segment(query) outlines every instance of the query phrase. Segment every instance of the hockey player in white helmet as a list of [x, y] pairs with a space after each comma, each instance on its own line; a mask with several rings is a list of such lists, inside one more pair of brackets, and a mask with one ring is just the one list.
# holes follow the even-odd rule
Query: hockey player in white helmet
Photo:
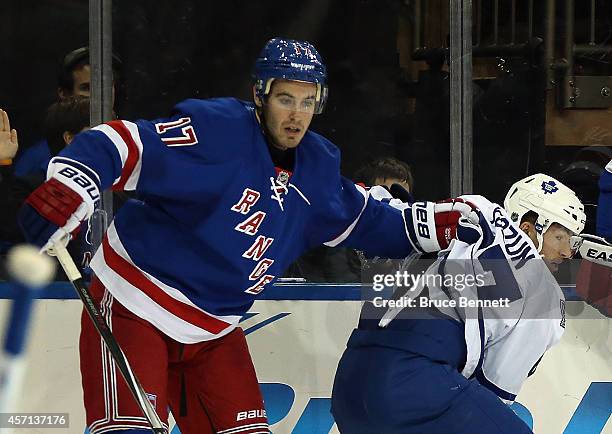
[[586, 218], [584, 207], [574, 192], [560, 182], [549, 176], [542, 174], [536, 174], [520, 180], [513, 184], [508, 192], [504, 201], [504, 206], [512, 221], [518, 224], [520, 229], [527, 234], [534, 244], [551, 271], [556, 272], [560, 263], [573, 255], [575, 244], [572, 238], [580, 234], [584, 228]]
[[[478, 432], [490, 434], [528, 434], [534, 431], [507, 406], [514, 401], [527, 377], [533, 374], [544, 353], [561, 339], [565, 326], [565, 301], [563, 293], [552, 274], [563, 260], [572, 257], [572, 237], [581, 233], [585, 223], [584, 207], [573, 191], [552, 177], [536, 173], [517, 182], [509, 190], [503, 208], [481, 196], [471, 195], [460, 197], [478, 207], [486, 222], [481, 221], [482, 237], [474, 243], [454, 241], [427, 270], [419, 281], [399, 293], [401, 285], [386, 306], [375, 298], [364, 304], [358, 326], [353, 332], [338, 366], [332, 396], [332, 411], [341, 434], [472, 434]], [[423, 306], [423, 300], [437, 302]], [[473, 283], [464, 285], [470, 276]]]

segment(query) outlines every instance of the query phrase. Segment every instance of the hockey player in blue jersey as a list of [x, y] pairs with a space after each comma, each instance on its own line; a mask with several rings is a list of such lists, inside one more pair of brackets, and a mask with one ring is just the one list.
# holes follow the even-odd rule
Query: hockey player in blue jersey
[[[293, 261], [305, 251], [320, 244], [352, 246], [379, 256], [404, 257], [415, 249], [428, 252], [444, 249], [453, 238], [470, 239], [479, 236], [479, 213], [460, 199], [442, 204], [424, 203], [401, 211], [369, 197], [369, 192], [339, 175], [340, 152], [330, 141], [308, 129], [314, 115], [322, 112], [327, 98], [326, 69], [318, 52], [310, 43], [276, 38], [267, 42], [254, 67], [253, 104], [231, 98], [182, 101], [168, 118], [151, 121], [112, 121], [81, 134], [48, 165], [48, 180], [29, 197], [19, 219], [27, 238], [46, 249], [65, 241], [94, 210], [104, 189], [135, 190], [141, 199], [129, 201], [118, 211], [90, 265], [96, 275], [90, 287], [105, 317], [162, 420], [166, 423], [168, 405], [183, 434], [221, 433], [244, 434], [269, 433], [264, 406], [244, 336], [237, 324], [256, 298]], [[146, 422], [88, 320], [83, 318], [80, 344], [81, 366], [87, 423], [92, 433], [148, 433]]]
[[[546, 351], [560, 339], [565, 326], [564, 296], [552, 274], [561, 262], [573, 254], [571, 239], [583, 230], [585, 222], [584, 208], [574, 192], [549, 176], [538, 174], [519, 181], [512, 186], [506, 197], [503, 208], [480, 196], [461, 196], [479, 207], [489, 224], [482, 224], [483, 237], [474, 244], [456, 240], [424, 274], [429, 277], [393, 299], [405, 302], [388, 308], [368, 302], [364, 304], [358, 328], [353, 331], [337, 369], [332, 396], [332, 411], [341, 434], [524, 434], [533, 432], [507, 405], [513, 402], [522, 384], [533, 372]], [[483, 281], [460, 288], [446, 281], [447, 277], [475, 276], [472, 282], [478, 282], [478, 274]], [[430, 307], [429, 300], [448, 302]]]

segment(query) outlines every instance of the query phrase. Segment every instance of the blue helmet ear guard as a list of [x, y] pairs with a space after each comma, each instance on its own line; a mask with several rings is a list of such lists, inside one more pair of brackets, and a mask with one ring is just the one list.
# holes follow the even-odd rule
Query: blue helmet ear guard
[[256, 60], [253, 75], [255, 82], [256, 96], [264, 101], [270, 90], [273, 79], [282, 79], [313, 83], [317, 85], [316, 103], [314, 113], [321, 114], [327, 100], [328, 92], [326, 81], [327, 75], [326, 68], [320, 55], [313, 45], [306, 41], [301, 41], [279, 38], [273, 38], [267, 42]]

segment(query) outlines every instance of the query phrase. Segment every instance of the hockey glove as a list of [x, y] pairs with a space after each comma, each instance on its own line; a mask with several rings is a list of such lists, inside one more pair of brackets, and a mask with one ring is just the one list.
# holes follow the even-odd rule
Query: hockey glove
[[436, 252], [448, 248], [453, 238], [471, 244], [477, 242], [482, 236], [480, 225], [482, 214], [473, 204], [460, 198], [444, 200], [438, 203], [428, 202], [415, 202], [412, 207], [404, 210], [404, 215], [408, 237], [415, 249], [421, 253]]
[[581, 262], [576, 279], [576, 292], [581, 298], [608, 317], [612, 317], [612, 245], [605, 239], [597, 236], [586, 234], [582, 234], [579, 236], [573, 237], [573, 241], [577, 241], [577, 247], [583, 259]]
[[582, 234], [578, 236], [572, 237], [573, 249], [578, 251], [583, 259], [605, 266], [612, 267], [612, 244], [610, 243], [604, 238], [598, 236], [587, 234]]
[[60, 242], [66, 245], [70, 239], [70, 235], [75, 235], [79, 230], [81, 222], [91, 216], [99, 199], [99, 189], [90, 176], [74, 167], [59, 163], [49, 169], [51, 173], [56, 172], [50, 178], [31, 193], [20, 210], [18, 216], [18, 222], [28, 242], [41, 246], [43, 251], [47, 251], [55, 244]]

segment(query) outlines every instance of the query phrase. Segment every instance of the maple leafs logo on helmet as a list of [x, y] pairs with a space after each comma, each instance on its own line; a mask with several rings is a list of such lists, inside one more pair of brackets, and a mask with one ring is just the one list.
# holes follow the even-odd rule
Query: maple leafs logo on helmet
[[559, 189], [556, 184], [554, 180], [551, 180], [547, 181], [543, 181], [541, 185], [542, 189], [546, 195], [548, 193], [552, 194], [558, 191]]
[[279, 38], [273, 38], [267, 42], [256, 60], [253, 73], [256, 95], [263, 101], [270, 91], [272, 83], [275, 79], [284, 79], [312, 83], [317, 86], [314, 114], [321, 114], [327, 100], [328, 90], [326, 82], [327, 78], [327, 71], [322, 58], [314, 46], [310, 42]]

